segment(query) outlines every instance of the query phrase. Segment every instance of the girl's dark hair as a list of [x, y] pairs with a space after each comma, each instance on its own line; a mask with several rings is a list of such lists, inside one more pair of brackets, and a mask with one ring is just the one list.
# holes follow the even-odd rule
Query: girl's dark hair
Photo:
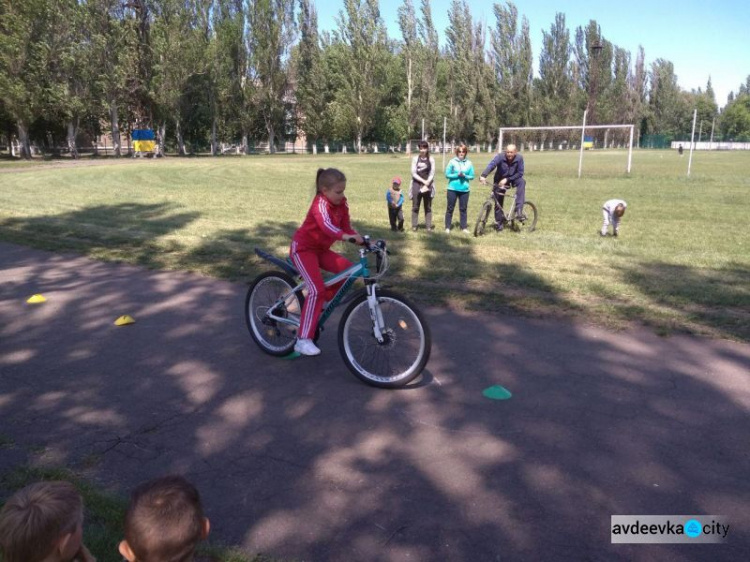
[[418, 147], [419, 149], [426, 148], [428, 151], [428, 155], [429, 153], [429, 143], [426, 141], [423, 140], [418, 143]]
[[340, 170], [333, 168], [326, 168], [328, 169], [319, 168], [316, 177], [316, 192], [320, 193], [323, 188], [329, 189], [338, 183], [346, 182], [346, 177]]

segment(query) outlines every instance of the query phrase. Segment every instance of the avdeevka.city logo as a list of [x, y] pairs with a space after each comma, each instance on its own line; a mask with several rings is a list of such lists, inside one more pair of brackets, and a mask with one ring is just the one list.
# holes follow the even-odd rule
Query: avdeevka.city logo
[[726, 542], [730, 527], [727, 518], [722, 516], [710, 515], [612, 515], [611, 520], [611, 543], [719, 543]]

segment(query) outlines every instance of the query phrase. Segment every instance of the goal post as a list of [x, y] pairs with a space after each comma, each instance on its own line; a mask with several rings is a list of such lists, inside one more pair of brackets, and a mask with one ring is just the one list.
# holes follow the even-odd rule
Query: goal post
[[627, 145], [628, 145], [628, 156], [627, 160], [626, 173], [630, 175], [632, 163], [632, 155], [634, 131], [634, 124], [628, 124], [586, 125], [586, 118], [587, 112], [584, 112], [583, 125], [567, 126], [520, 127], [500, 127], [498, 131], [498, 152], [502, 151], [504, 146], [503, 141], [506, 132], [548, 131], [566, 131], [571, 134], [580, 130], [580, 136], [578, 177], [580, 178], [582, 174], [583, 153], [587, 143], [586, 132], [592, 130], [605, 130], [618, 129], [629, 130]]

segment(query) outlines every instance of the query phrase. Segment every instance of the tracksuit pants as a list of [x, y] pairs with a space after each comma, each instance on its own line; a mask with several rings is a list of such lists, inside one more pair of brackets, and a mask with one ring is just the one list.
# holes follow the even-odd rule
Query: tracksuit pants
[[308, 294], [302, 306], [299, 335], [299, 339], [313, 339], [324, 303], [331, 300], [343, 283], [342, 281], [326, 289], [321, 269], [334, 274], [341, 272], [351, 266], [352, 262], [330, 249], [324, 250], [299, 249], [297, 242], [293, 241], [290, 250], [290, 256], [294, 264], [307, 284]]

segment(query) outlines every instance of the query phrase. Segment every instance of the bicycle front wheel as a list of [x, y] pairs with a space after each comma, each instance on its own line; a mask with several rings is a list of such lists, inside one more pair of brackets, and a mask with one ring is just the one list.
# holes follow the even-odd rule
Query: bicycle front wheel
[[518, 216], [514, 214], [513, 221], [513, 229], [518, 232], [532, 232], [535, 230], [538, 218], [538, 212], [536, 206], [532, 203], [528, 201], [525, 201], [523, 207], [523, 214], [525, 218], [523, 220], [519, 220]]
[[[245, 317], [248, 329], [254, 341], [266, 353], [276, 356], [284, 356], [290, 354], [294, 347], [297, 336], [302, 307], [304, 301], [302, 295], [298, 293], [290, 293], [295, 286], [293, 279], [284, 273], [271, 271], [262, 274], [254, 280], [248, 291], [245, 303]], [[285, 300], [274, 309], [274, 315], [296, 321], [294, 325], [278, 321], [268, 316], [269, 310], [281, 300], [284, 295], [288, 295]]]
[[474, 232], [474, 236], [477, 237], [482, 236], [484, 233], [486, 228], [486, 224], [489, 218], [490, 214], [493, 210], [493, 203], [490, 201], [485, 201], [480, 211], [475, 227]]
[[338, 340], [340, 351], [347, 366], [356, 377], [368, 384], [382, 388], [395, 388], [403, 386], [415, 379], [422, 371], [426, 365], [431, 351], [431, 334], [429, 328], [422, 315], [408, 300], [394, 292], [386, 290], [378, 290], [377, 297], [378, 306], [383, 319], [382, 343], [376, 338], [373, 319], [370, 312], [366, 294], [360, 296], [353, 301], [343, 314], [339, 327]]

